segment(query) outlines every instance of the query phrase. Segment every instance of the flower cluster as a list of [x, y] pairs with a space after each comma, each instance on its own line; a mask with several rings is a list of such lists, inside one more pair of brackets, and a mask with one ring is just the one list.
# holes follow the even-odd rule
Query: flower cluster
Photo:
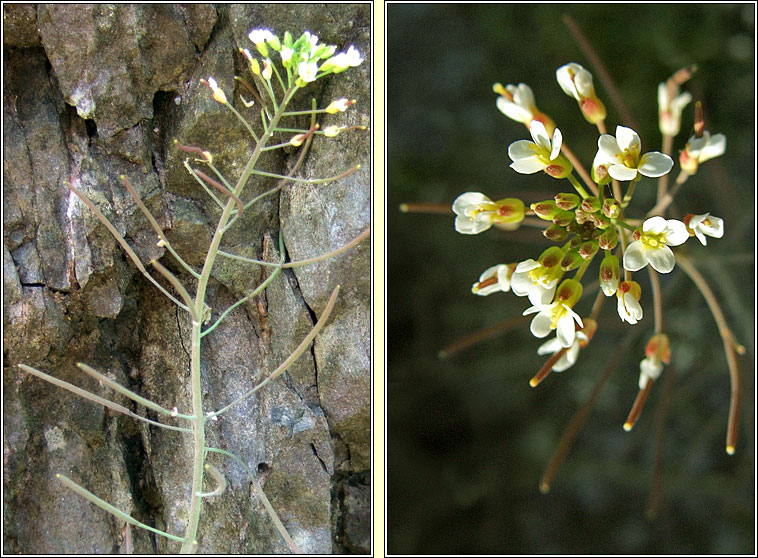
[[[517, 140], [507, 147], [512, 169], [521, 175], [543, 172], [553, 178], [569, 180], [571, 190], [557, 193], [554, 198], [527, 204], [513, 197], [493, 201], [481, 192], [465, 192], [452, 204], [457, 232], [469, 235], [482, 233], [495, 225], [508, 231], [525, 224], [542, 228], [544, 237], [556, 244], [545, 249], [538, 258], [491, 266], [471, 288], [480, 297], [503, 291], [527, 298], [531, 304], [522, 314], [533, 315], [529, 329], [536, 338], [544, 338], [554, 331], [556, 337], [540, 345], [538, 354], [553, 354], [530, 385], [537, 385], [550, 371], [565, 371], [578, 360], [580, 348], [588, 346], [598, 326], [596, 321], [604, 298], [616, 296], [618, 317], [631, 326], [643, 321], [643, 288], [633, 275], [650, 264], [651, 273], [670, 274], [677, 262], [672, 247], [679, 247], [694, 235], [705, 247], [706, 237], [721, 238], [724, 233], [723, 220], [708, 213], [687, 215], [680, 220], [662, 215], [670, 201], [659, 188], [657, 211], [641, 219], [629, 217], [630, 203], [638, 181], [666, 176], [675, 166], [668, 145], [663, 151], [643, 152], [640, 135], [629, 127], [617, 125], [614, 136], [605, 132], [606, 108], [594, 89], [592, 75], [579, 64], [569, 63], [556, 70], [559, 87], [576, 101], [585, 119], [598, 128], [597, 147], [589, 174], [567, 147], [563, 133], [552, 118], [538, 110], [532, 89], [524, 83], [492, 86], [498, 96], [496, 106], [504, 115], [526, 126], [532, 138]], [[725, 152], [725, 138], [721, 134], [711, 135], [702, 129], [702, 118], [696, 118], [695, 133], [679, 154], [680, 171], [677, 189], [698, 169], [699, 164]], [[662, 84], [658, 90], [660, 131], [671, 139], [679, 132], [683, 108], [693, 99], [689, 93], [679, 93], [678, 84], [684, 80], [678, 78]], [[661, 330], [656, 316], [656, 332], [648, 344], [640, 369], [639, 390], [648, 389], [670, 358], [668, 337]], [[600, 292], [588, 315], [577, 310], [585, 290], [581, 281], [596, 255], [601, 255], [597, 279]], [[654, 303], [658, 309], [661, 295], [656, 276], [652, 278]], [[628, 183], [622, 196], [622, 182]], [[634, 423], [631, 415], [625, 427]], [[576, 170], [584, 184], [573, 174]]]
[[[249, 38], [263, 58], [264, 70], [272, 65], [269, 56], [269, 48], [279, 53], [282, 65], [291, 77], [295, 72], [300, 86], [313, 81], [327, 74], [343, 72], [349, 68], [358, 66], [364, 61], [354, 46], [350, 46], [347, 51], [336, 54], [336, 46], [319, 43], [318, 36], [306, 31], [295, 41], [290, 33], [285, 31], [282, 41], [268, 29], [254, 29], [249, 34]], [[247, 49], [243, 49], [243, 53], [250, 62], [253, 73], [257, 75], [262, 75], [259, 63], [252, 57]], [[267, 78], [264, 74], [264, 79], [270, 79], [271, 75], [269, 70]]]

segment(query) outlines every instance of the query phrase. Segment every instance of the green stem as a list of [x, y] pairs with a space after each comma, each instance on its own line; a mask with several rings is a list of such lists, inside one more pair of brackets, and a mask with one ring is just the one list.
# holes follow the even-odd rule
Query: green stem
[[573, 174], [574, 173], [570, 173], [566, 178], [570, 181], [577, 192], [581, 195], [583, 199], [589, 198], [589, 195]]
[[[194, 553], [197, 548], [196, 537], [202, 503], [202, 499], [197, 495], [202, 493], [202, 485], [204, 469], [205, 431], [206, 418], [203, 411], [201, 376], [201, 350], [202, 326], [199, 320], [192, 320], [191, 382], [193, 415], [196, 419], [193, 424], [194, 442], [193, 475], [188, 523], [180, 553]], [[201, 315], [205, 304], [205, 297], [212, 270], [226, 226], [232, 215], [236, 203], [230, 198], [226, 203], [210, 245], [198, 282], [194, 305], [194, 315]], [[239, 178], [233, 192], [235, 196], [239, 198], [260, 156], [269, 134], [263, 134], [257, 144]], [[278, 107], [270, 123], [270, 128], [274, 129], [283, 115], [283, 110], [292, 98], [297, 88], [293, 86], [285, 93], [281, 103], [277, 106], [274, 98], [271, 102]], [[267, 83], [270, 96], [272, 94], [270, 84]]]

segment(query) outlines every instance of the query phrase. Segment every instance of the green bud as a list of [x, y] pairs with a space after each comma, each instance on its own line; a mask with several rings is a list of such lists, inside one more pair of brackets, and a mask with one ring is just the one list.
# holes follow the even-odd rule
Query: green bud
[[604, 216], [610, 219], [615, 219], [619, 217], [621, 213], [621, 207], [618, 201], [612, 198], [606, 198], [603, 203], [602, 212]]
[[587, 241], [580, 247], [579, 252], [580, 256], [585, 260], [591, 259], [595, 254], [598, 250], [598, 241]]
[[616, 246], [618, 242], [618, 238], [617, 233], [614, 227], [608, 227], [598, 238], [598, 243], [600, 248], [604, 250], [613, 250]]
[[581, 201], [578, 195], [570, 193], [560, 193], [555, 196], [556, 205], [563, 210], [570, 210], [575, 208]]
[[541, 202], [537, 202], [530, 205], [530, 209], [540, 218], [546, 220], [552, 220], [555, 214], [560, 210], [556, 205], [555, 201], [551, 200]]
[[584, 211], [588, 213], [595, 213], [601, 210], [602, 204], [600, 200], [597, 197], [591, 196], [590, 197], [583, 199], [581, 203], [581, 206]]
[[539, 257], [538, 261], [544, 268], [549, 269], [559, 265], [563, 257], [563, 252], [559, 247], [553, 246], [554, 247], [547, 248]]
[[599, 278], [599, 283], [601, 288], [606, 296], [613, 296], [616, 292], [619, 284], [620, 274], [619, 260], [615, 255], [609, 254], [605, 256], [600, 265]]
[[575, 220], [575, 216], [574, 212], [566, 210], [559, 210], [553, 217], [553, 223], [559, 226], [566, 227]]
[[611, 226], [611, 221], [606, 217], [600, 213], [597, 213], [592, 215], [592, 221], [596, 228], [601, 229], [605, 229]]
[[560, 264], [563, 271], [570, 271], [575, 269], [579, 267], [584, 261], [580, 255], [578, 250], [574, 249], [566, 253], [562, 260]]
[[572, 308], [581, 297], [583, 289], [581, 283], [574, 279], [565, 279], [558, 287], [556, 291], [555, 299]]
[[554, 224], [547, 228], [543, 231], [543, 235], [547, 238], [553, 241], [558, 242], [565, 240], [569, 234], [567, 230], [563, 227]]

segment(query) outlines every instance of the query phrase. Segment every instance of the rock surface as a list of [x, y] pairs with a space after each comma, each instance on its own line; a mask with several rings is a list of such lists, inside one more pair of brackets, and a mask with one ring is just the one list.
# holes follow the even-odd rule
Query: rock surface
[[[211, 150], [220, 169], [231, 179], [238, 176], [253, 148], [242, 125], [210, 97], [198, 80], [213, 75], [241, 111], [235, 74], [252, 79], [238, 48], [253, 48], [246, 35], [252, 28], [267, 27], [277, 33], [310, 31], [342, 51], [353, 43], [366, 59], [360, 67], [315, 83], [296, 101], [305, 109], [313, 96], [322, 107], [340, 96], [358, 100], [348, 112], [320, 119], [322, 127], [333, 123], [370, 125], [370, 5], [259, 5], [161, 4], [33, 5], [4, 5], [5, 44], [3, 233], [4, 339], [4, 553], [111, 553], [123, 551], [122, 523], [61, 485], [54, 474], [63, 473], [142, 522], [175, 534], [183, 533], [188, 511], [192, 436], [151, 427], [116, 414], [22, 372], [16, 366], [23, 363], [107, 397], [114, 394], [74, 367], [80, 360], [163, 406], [189, 410], [189, 318], [147, 281], [92, 212], [69, 193], [65, 183], [74, 184], [98, 206], [145, 263], [156, 257], [190, 286], [194, 281], [162, 247], [118, 176], [127, 176], [174, 246], [191, 265], [201, 265], [220, 211], [187, 173], [172, 138]], [[236, 309], [202, 344], [202, 381], [207, 410], [217, 408], [243, 393], [282, 362], [310, 331], [336, 284], [342, 293], [329, 321], [312, 346], [283, 376], [207, 428], [208, 445], [234, 452], [250, 467], [296, 542], [306, 553], [370, 552], [370, 244], [367, 239], [353, 249], [321, 263], [282, 272], [259, 299]], [[245, 213], [224, 238], [224, 249], [258, 259], [277, 260], [280, 231], [288, 258], [294, 261], [330, 252], [349, 242], [370, 224], [370, 145], [368, 133], [354, 131], [330, 140], [318, 136], [298, 175], [314, 179], [337, 175], [360, 163], [361, 169], [343, 180], [319, 185], [289, 184]], [[198, 537], [201, 553], [289, 553], [239, 464], [214, 454], [208, 459], [225, 473], [229, 485], [225, 495], [205, 500]], [[219, 258], [206, 296], [214, 318], [266, 279], [272, 271]], [[176, 553], [179, 544], [132, 528], [135, 553]], [[285, 174], [299, 155], [288, 148], [263, 157], [259, 169]], [[275, 181], [252, 179], [244, 196], [246, 200], [274, 186]], [[144, 414], [127, 399], [115, 395], [115, 401]]]

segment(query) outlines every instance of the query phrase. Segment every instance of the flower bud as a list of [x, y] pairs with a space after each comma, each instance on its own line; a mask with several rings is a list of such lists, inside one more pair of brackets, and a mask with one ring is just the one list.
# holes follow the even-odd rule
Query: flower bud
[[551, 200], [546, 201], [534, 203], [530, 205], [530, 209], [540, 218], [544, 220], [552, 220], [553, 218], [560, 210], [557, 206], [555, 201]]
[[497, 217], [495, 222], [503, 224], [519, 223], [524, 220], [525, 212], [525, 208], [523, 203], [520, 199], [512, 198], [506, 198], [493, 202], [498, 206], [496, 210]]
[[637, 300], [640, 300], [641, 296], [641, 288], [639, 284], [635, 281], [623, 281], [619, 287], [619, 291], [624, 294], [628, 292]]
[[620, 274], [619, 259], [614, 255], [610, 254], [605, 256], [600, 265], [599, 278], [599, 283], [602, 290], [606, 297], [612, 296], [616, 293], [619, 284]]
[[606, 217], [600, 213], [596, 213], [591, 216], [591, 220], [594, 225], [597, 229], [608, 229], [611, 225], [611, 221]]
[[561, 262], [561, 269], [564, 271], [570, 271], [578, 268], [584, 261], [580, 254], [578, 250], [574, 249], [566, 253]]
[[616, 246], [618, 242], [618, 238], [616, 230], [614, 227], [608, 227], [598, 238], [598, 243], [600, 248], [604, 250], [613, 250]]
[[602, 212], [604, 216], [610, 219], [615, 219], [619, 217], [621, 213], [621, 207], [620, 203], [616, 200], [612, 198], [606, 198], [603, 203], [602, 208]]
[[569, 234], [567, 230], [563, 227], [553, 224], [543, 231], [543, 235], [550, 240], [557, 242], [565, 240]]
[[670, 346], [668, 336], [664, 333], [658, 333], [649, 340], [646, 346], [645, 353], [647, 358], [654, 357], [660, 359], [663, 363], [668, 364], [670, 363]]
[[270, 60], [267, 57], [263, 62], [263, 68], [261, 72], [261, 76], [267, 81], [271, 80], [272, 74], [272, 68]]
[[553, 217], [553, 223], [559, 226], [566, 227], [575, 220], [575, 216], [574, 212], [565, 210], [559, 210]]
[[561, 155], [552, 160], [550, 164], [545, 167], [544, 172], [553, 177], [559, 179], [565, 178], [573, 171], [573, 166], [567, 158]]
[[555, 196], [556, 206], [563, 210], [571, 210], [575, 208], [581, 201], [578, 195], [571, 193], [560, 193]]
[[597, 197], [591, 196], [582, 200], [581, 206], [584, 211], [588, 213], [595, 213], [600, 211], [602, 205], [600, 200]]
[[583, 209], [579, 208], [578, 207], [575, 211], [575, 219], [577, 223], [581, 225], [587, 222], [591, 216], [586, 213]]
[[580, 247], [579, 254], [584, 260], [588, 260], [592, 258], [596, 254], [598, 250], [598, 242], [593, 240], [594, 241], [587, 241]]
[[356, 99], [351, 101], [345, 98], [343, 98], [331, 102], [324, 111], [330, 114], [334, 114], [338, 112], [342, 112], [346, 111], [348, 107], [356, 103]]
[[330, 125], [332, 126], [327, 126], [323, 131], [324, 136], [329, 137], [334, 137], [338, 135], [340, 131], [339, 127], [335, 125]]
[[542, 253], [538, 259], [538, 261], [544, 268], [549, 270], [558, 266], [563, 258], [563, 251], [558, 247], [554, 246], [549, 248], [548, 248]]
[[579, 281], [572, 279], [566, 279], [559, 285], [555, 295], [555, 300], [560, 302], [570, 307], [572, 307], [581, 297], [583, 288]]
[[610, 183], [612, 179], [608, 172], [608, 167], [604, 164], [593, 166], [591, 173], [591, 177], [594, 182], [601, 186]]

